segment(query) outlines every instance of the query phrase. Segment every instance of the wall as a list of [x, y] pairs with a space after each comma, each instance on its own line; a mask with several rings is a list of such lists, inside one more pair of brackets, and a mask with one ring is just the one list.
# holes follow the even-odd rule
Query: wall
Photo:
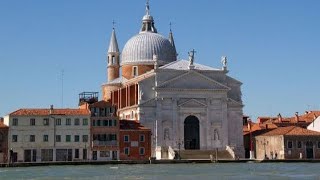
[[284, 150], [284, 140], [282, 135], [277, 135], [279, 136], [257, 136], [255, 137], [256, 159], [265, 159], [265, 153], [270, 160], [271, 158], [271, 152], [273, 152], [274, 156], [276, 152], [277, 154], [277, 159], [285, 159]]

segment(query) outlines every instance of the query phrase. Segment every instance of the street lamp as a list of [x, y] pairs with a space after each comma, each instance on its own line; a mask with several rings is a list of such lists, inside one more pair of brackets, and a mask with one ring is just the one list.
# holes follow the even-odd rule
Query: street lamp
[[178, 159], [181, 160], [181, 155], [180, 157], [181, 151], [181, 145], [183, 144], [183, 140], [182, 142], [180, 138], [179, 138], [178, 142], [176, 142], [178, 146]]

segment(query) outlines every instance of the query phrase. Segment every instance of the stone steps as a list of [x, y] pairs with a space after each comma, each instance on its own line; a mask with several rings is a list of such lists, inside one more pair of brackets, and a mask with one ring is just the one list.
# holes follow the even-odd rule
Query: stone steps
[[[214, 160], [216, 157], [216, 151], [214, 150], [182, 150], [181, 149], [180, 154], [181, 159], [210, 159], [210, 156], [211, 154]], [[217, 158], [221, 160], [222, 159], [230, 160], [233, 159], [229, 152], [225, 150], [219, 150], [217, 154]], [[176, 151], [177, 156], [178, 158], [179, 151]]]

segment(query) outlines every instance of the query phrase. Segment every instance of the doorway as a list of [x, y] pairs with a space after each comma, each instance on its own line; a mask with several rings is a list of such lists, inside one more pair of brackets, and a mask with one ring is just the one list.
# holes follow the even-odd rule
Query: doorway
[[309, 142], [306, 142], [306, 158], [309, 159], [313, 159], [314, 157], [313, 147], [313, 143], [311, 141], [307, 141]]
[[199, 121], [197, 117], [192, 115], [186, 118], [184, 122], [184, 146], [186, 150], [189, 149], [194, 149], [192, 150], [199, 149], [200, 149], [200, 143], [199, 126]]

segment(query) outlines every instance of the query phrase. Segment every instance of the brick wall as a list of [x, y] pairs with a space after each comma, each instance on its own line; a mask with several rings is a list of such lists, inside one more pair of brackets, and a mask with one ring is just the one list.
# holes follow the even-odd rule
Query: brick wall
[[[133, 78], [133, 74], [132, 70], [134, 65], [123, 65], [122, 68], [122, 76], [126, 78], [126, 79], [130, 79]], [[138, 75], [140, 75], [146, 73], [148, 71], [152, 70], [154, 67], [154, 65], [137, 65], [138, 69]]]

